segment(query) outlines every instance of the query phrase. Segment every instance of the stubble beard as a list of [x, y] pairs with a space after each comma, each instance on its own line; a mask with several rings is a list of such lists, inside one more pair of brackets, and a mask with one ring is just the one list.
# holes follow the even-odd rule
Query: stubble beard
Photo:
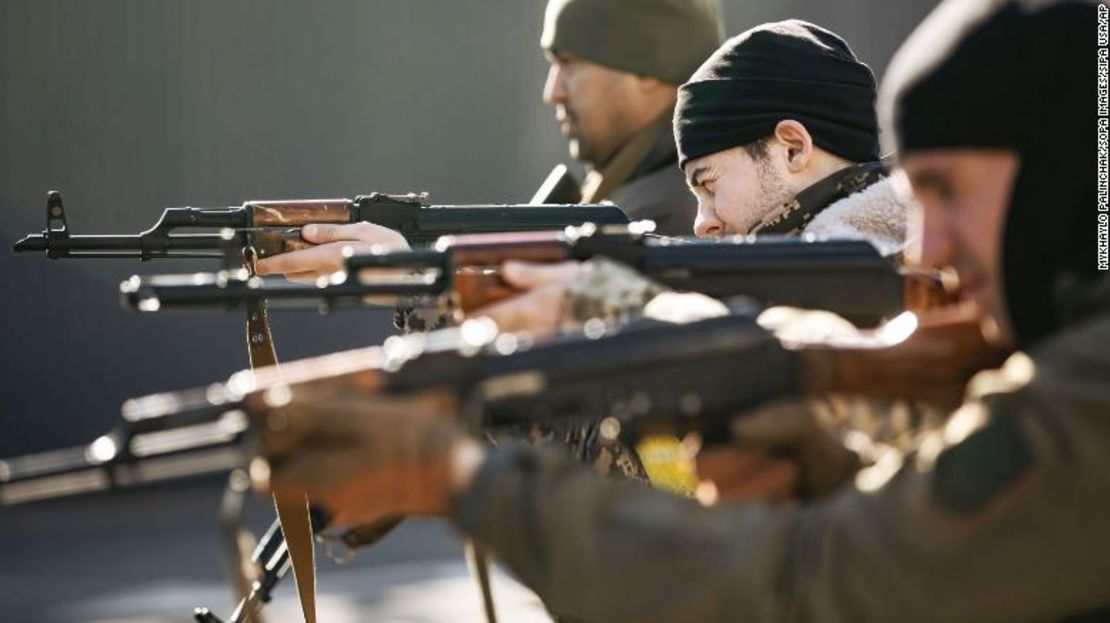
[[596, 148], [587, 140], [580, 136], [573, 136], [568, 139], [568, 148], [571, 158], [578, 162], [580, 162], [590, 168], [599, 168], [601, 165]]
[[636, 133], [626, 126], [627, 120], [620, 110], [611, 110], [603, 125], [591, 124], [594, 129], [592, 136], [586, 136], [579, 115], [568, 107], [565, 112], [573, 124], [575, 134], [568, 136], [568, 146], [570, 157], [592, 169], [602, 169]]
[[772, 166], [769, 158], [756, 158], [757, 176], [759, 186], [761, 211], [755, 215], [753, 221], [748, 229], [754, 227], [770, 214], [789, 201], [793, 200], [798, 192], [789, 186]]

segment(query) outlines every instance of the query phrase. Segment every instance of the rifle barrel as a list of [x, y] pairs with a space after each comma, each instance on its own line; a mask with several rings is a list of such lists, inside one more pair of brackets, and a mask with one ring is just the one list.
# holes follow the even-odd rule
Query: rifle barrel
[[144, 234], [130, 235], [70, 235], [62, 237], [50, 237], [40, 234], [32, 234], [18, 241], [14, 247], [15, 252], [45, 251], [52, 257], [113, 258], [128, 258], [147, 259], [168, 257], [179, 258], [193, 258], [222, 257], [229, 240], [219, 234], [177, 234], [153, 236]]
[[222, 274], [198, 273], [194, 275], [163, 275], [147, 277], [134, 276], [120, 285], [121, 299], [123, 306], [141, 311], [155, 311], [171, 309], [215, 307], [239, 308], [251, 301], [268, 300], [276, 307], [333, 308], [368, 305], [395, 306], [399, 298], [442, 294], [443, 286], [437, 279], [416, 275], [367, 284], [348, 279], [322, 285], [306, 285], [287, 282], [283, 279], [253, 278], [249, 279], [225, 278]]

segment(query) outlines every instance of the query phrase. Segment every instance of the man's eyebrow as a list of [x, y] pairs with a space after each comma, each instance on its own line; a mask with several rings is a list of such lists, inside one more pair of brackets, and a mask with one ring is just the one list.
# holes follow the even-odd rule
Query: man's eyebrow
[[692, 188], [698, 188], [702, 183], [700, 177], [709, 170], [709, 166], [700, 166], [693, 170], [688, 178], [688, 185]]

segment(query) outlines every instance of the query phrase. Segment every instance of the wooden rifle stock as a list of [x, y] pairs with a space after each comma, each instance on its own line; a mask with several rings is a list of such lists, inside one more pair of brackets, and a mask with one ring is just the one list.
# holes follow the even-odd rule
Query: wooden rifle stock
[[965, 306], [943, 308], [918, 315], [901, 317], [893, 322], [906, 322], [914, 331], [892, 343], [833, 345], [810, 344], [800, 347], [804, 385], [810, 393], [851, 394], [884, 399], [915, 399], [950, 408], [960, 403], [966, 383], [977, 372], [1000, 365], [1012, 351], [988, 342], [982, 333], [980, 315]]

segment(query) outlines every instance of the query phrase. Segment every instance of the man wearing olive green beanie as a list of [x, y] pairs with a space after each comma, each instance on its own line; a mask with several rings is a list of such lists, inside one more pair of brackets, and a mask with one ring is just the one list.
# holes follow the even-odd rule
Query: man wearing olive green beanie
[[632, 218], [656, 220], [657, 232], [672, 235], [691, 235], [696, 206], [677, 167], [677, 153], [669, 127], [678, 88], [721, 43], [723, 28], [718, 0], [550, 0], [547, 6], [541, 44], [551, 64], [543, 94], [544, 101], [554, 107], [563, 134], [568, 138], [571, 156], [587, 165], [588, 174], [583, 184], [581, 201], [589, 203], [608, 200], [620, 205]]

